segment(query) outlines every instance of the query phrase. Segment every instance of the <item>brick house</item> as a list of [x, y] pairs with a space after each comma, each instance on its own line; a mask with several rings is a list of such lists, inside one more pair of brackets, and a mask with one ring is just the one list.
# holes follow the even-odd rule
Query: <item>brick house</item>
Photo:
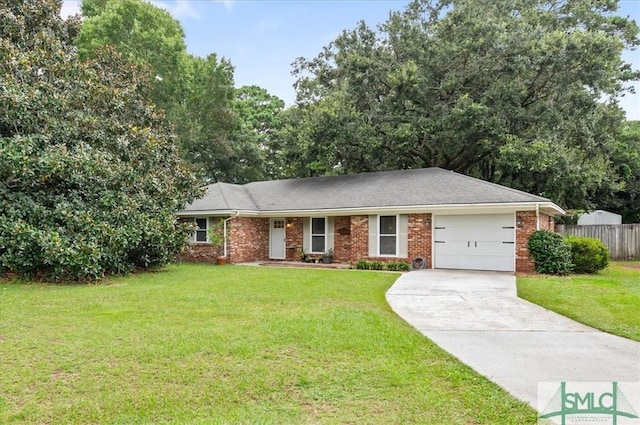
[[565, 214], [561, 208], [548, 199], [438, 168], [421, 169], [257, 182], [240, 185], [218, 183], [208, 186], [206, 194], [177, 215], [182, 220], [194, 220], [198, 229], [183, 257], [211, 261], [217, 254], [208, 242], [207, 229], [216, 223], [225, 229], [226, 239], [220, 254], [233, 263], [273, 260], [299, 261], [301, 250], [310, 255], [319, 255], [332, 249], [335, 262], [353, 263], [361, 259], [385, 261], [409, 261], [423, 258], [427, 268], [469, 269], [526, 272], [534, 270], [526, 245], [529, 235], [537, 229], [554, 229], [554, 216]]

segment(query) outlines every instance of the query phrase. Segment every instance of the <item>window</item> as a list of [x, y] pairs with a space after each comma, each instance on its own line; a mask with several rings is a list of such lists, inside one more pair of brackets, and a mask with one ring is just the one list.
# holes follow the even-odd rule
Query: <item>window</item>
[[325, 218], [311, 218], [311, 253], [322, 253], [325, 251], [326, 243], [326, 231], [325, 233], [326, 226], [326, 222]]
[[198, 242], [206, 242], [208, 241], [207, 234], [207, 218], [196, 218], [196, 226], [195, 241]]
[[379, 216], [379, 254], [385, 256], [395, 256], [397, 253], [397, 216]]

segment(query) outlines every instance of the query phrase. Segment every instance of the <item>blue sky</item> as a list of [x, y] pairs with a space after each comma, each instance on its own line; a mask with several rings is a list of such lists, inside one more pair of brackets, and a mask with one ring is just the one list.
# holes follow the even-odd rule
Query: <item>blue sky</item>
[[[360, 20], [364, 20], [371, 26], [384, 22], [390, 10], [402, 10], [409, 1], [404, 0], [173, 0], [155, 0], [151, 2], [166, 9], [183, 25], [189, 52], [201, 56], [213, 53], [230, 60], [235, 68], [235, 86], [254, 84], [265, 88], [271, 93], [281, 98], [290, 106], [295, 100], [291, 63], [298, 57], [313, 58], [344, 29], [353, 29]], [[638, 94], [625, 96], [620, 102], [630, 120], [640, 120], [640, 83], [635, 83]], [[628, 15], [640, 23], [640, 0], [620, 0], [619, 15]], [[62, 15], [72, 14], [79, 11], [80, 0], [65, 0], [63, 6]], [[632, 63], [635, 69], [640, 69], [640, 51], [625, 52], [624, 59]]]

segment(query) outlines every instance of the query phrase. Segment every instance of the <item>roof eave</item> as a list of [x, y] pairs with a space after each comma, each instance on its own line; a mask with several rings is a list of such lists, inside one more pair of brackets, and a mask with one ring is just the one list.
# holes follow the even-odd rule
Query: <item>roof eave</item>
[[176, 213], [180, 216], [188, 217], [203, 216], [210, 216], [214, 215], [227, 216], [235, 215], [244, 216], [263, 217], [319, 216], [350, 215], [356, 214], [361, 215], [388, 213], [455, 213], [460, 214], [464, 209], [464, 212], [490, 213], [518, 211], [533, 211], [537, 209], [553, 216], [567, 214], [562, 208], [550, 201], [544, 201], [536, 202], [530, 201], [528, 202], [498, 203], [443, 204], [439, 205], [417, 205], [340, 208], [312, 209], [266, 210], [261, 211], [237, 209], [231, 210], [187, 210]]
[[177, 216], [186, 217], [214, 216], [259, 216], [265, 213], [253, 210], [236, 209], [214, 210], [210, 209], [208, 210], [186, 210], [180, 211], [176, 213]]

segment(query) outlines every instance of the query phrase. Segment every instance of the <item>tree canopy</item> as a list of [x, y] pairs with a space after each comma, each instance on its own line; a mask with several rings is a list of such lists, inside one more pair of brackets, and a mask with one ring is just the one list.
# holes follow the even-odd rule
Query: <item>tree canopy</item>
[[600, 190], [595, 201], [595, 207], [622, 214], [624, 223], [640, 223], [640, 121], [625, 122], [621, 133], [616, 140], [611, 160], [612, 169], [624, 184], [616, 190], [605, 187]]
[[[82, 57], [94, 57], [101, 47], [113, 46], [132, 62], [149, 67], [153, 79], [151, 98], [157, 106], [165, 112], [167, 118], [175, 127], [183, 158], [208, 181], [244, 182], [265, 177], [263, 157], [259, 139], [246, 130], [254, 124], [242, 121], [245, 116], [248, 120], [250, 114], [239, 115], [248, 108], [247, 101], [237, 97], [233, 78], [234, 68], [229, 61], [212, 53], [204, 59], [187, 53], [183, 27], [168, 12], [150, 3], [139, 0], [82, 0], [82, 11], [85, 17], [79, 37], [75, 40]], [[243, 106], [236, 105], [238, 100]]]
[[251, 151], [250, 157], [254, 158], [254, 163], [261, 165], [253, 168], [253, 172], [246, 176], [246, 180], [250, 181], [279, 178], [282, 174], [281, 165], [278, 160], [278, 151], [280, 147], [277, 143], [277, 134], [281, 128], [282, 122], [281, 117], [285, 109], [284, 101], [276, 96], [270, 94], [267, 90], [255, 85], [241, 87], [235, 90], [235, 96], [233, 107], [241, 123], [241, 127], [236, 134], [237, 143], [244, 146]]
[[[150, 65], [154, 78], [152, 89], [152, 98], [158, 107], [166, 110], [171, 109], [179, 98], [181, 92], [185, 90], [182, 74], [186, 52], [185, 35], [181, 25], [168, 12], [149, 3], [136, 0], [107, 1], [100, 9], [94, 4], [94, 15], [84, 18], [79, 36], [76, 41], [81, 57], [95, 57], [100, 47], [114, 45], [128, 60], [139, 65]], [[82, 10], [89, 8], [85, 3]]]
[[52, 279], [92, 279], [111, 273], [122, 273], [167, 263], [184, 244], [187, 229], [175, 225], [175, 213], [199, 195], [199, 183], [183, 164], [176, 147], [174, 134], [148, 99], [153, 89], [152, 77], [111, 48], [99, 49], [91, 59], [82, 60], [72, 42], [79, 30], [79, 20], [62, 21], [59, 15], [60, 2], [53, 0], [0, 0], [0, 160], [0, 269], [28, 276], [40, 276]]
[[284, 146], [281, 156], [286, 159], [290, 173], [305, 175], [438, 166], [546, 196], [568, 207], [591, 206], [597, 191], [604, 187], [618, 191], [623, 183], [611, 169], [611, 156], [624, 116], [615, 98], [624, 91], [622, 83], [639, 77], [621, 58], [621, 51], [638, 45], [638, 27], [632, 20], [614, 15], [618, 2], [606, 0], [589, 1], [503, 0], [480, 2], [473, 0], [414, 0], [404, 11], [391, 13], [387, 21], [374, 30], [362, 22], [353, 30], [344, 31], [314, 59], [297, 59], [295, 68], [298, 107], [286, 115], [281, 136]]

